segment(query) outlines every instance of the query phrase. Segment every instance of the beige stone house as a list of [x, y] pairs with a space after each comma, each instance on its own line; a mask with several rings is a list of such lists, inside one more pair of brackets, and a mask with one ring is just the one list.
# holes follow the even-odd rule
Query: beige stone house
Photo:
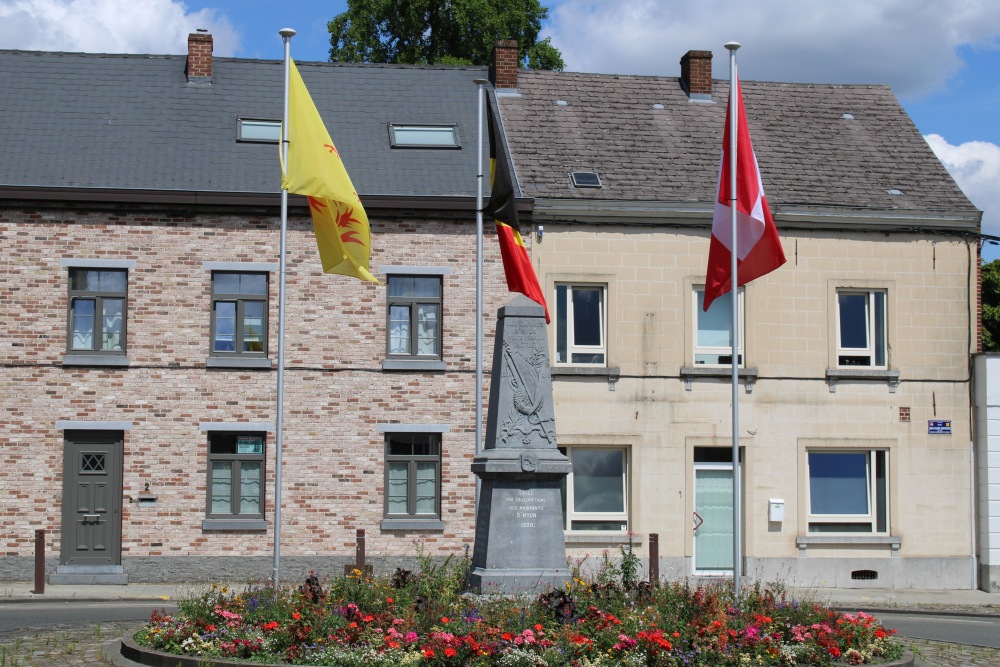
[[[887, 86], [772, 83], [743, 80], [744, 102], [765, 188], [788, 260], [785, 266], [740, 290], [739, 406], [744, 574], [809, 586], [976, 588], [973, 527], [970, 355], [978, 348], [977, 277], [980, 215], [944, 170]], [[661, 571], [673, 576], [729, 574], [733, 567], [730, 296], [703, 313], [700, 306], [729, 84], [711, 77], [711, 52], [691, 51], [682, 60], [682, 78], [521, 71], [495, 83], [506, 134], [523, 196], [533, 200], [533, 258], [554, 315], [550, 333], [559, 442], [574, 462], [567, 495], [566, 533], [571, 555], [591, 558], [632, 538], [646, 554], [649, 533], [658, 534]]]

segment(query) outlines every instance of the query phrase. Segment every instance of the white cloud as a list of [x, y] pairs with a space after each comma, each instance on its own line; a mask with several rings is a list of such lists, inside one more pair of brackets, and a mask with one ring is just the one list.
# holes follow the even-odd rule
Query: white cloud
[[214, 53], [219, 56], [233, 55], [239, 47], [239, 38], [228, 18], [209, 8], [190, 13], [184, 3], [177, 0], [0, 0], [0, 48], [75, 52], [181, 54], [187, 52], [187, 35], [199, 28], [207, 28], [214, 36]]
[[1000, 176], [1000, 146], [989, 142], [973, 141], [951, 146], [941, 135], [929, 134], [925, 139], [965, 193], [976, 207], [983, 211], [983, 233], [1000, 236]]
[[555, 46], [561, 50], [569, 71], [678, 75], [680, 57], [690, 49], [713, 50], [715, 77], [728, 78], [728, 53], [722, 44], [734, 40], [744, 45], [738, 53], [740, 67], [748, 79], [834, 83], [888, 83], [900, 97], [919, 95], [940, 89], [963, 66], [954, 48], [961, 45], [998, 46], [1000, 15], [993, 1], [981, 0], [842, 0], [838, 2], [787, 0], [555, 0], [547, 29]]

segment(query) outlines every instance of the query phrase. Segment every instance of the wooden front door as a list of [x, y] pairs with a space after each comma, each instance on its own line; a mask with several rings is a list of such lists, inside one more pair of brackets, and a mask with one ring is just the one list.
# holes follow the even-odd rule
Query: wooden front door
[[62, 532], [60, 563], [68, 565], [116, 565], [121, 563], [121, 533], [123, 434], [119, 431], [86, 431], [82, 432], [66, 432], [64, 458]]

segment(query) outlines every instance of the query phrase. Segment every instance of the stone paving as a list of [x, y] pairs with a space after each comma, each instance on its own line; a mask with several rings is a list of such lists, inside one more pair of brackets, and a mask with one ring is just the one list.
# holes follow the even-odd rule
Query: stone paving
[[[49, 626], [42, 628], [25, 628], [14, 631], [0, 632], [0, 667], [90, 667], [110, 664], [101, 658], [101, 648], [108, 641], [122, 635], [129, 627], [136, 627], [134, 622], [93, 625]], [[1000, 667], [1000, 650], [962, 646], [940, 642], [901, 639], [903, 643], [909, 646], [916, 656], [915, 667]]]

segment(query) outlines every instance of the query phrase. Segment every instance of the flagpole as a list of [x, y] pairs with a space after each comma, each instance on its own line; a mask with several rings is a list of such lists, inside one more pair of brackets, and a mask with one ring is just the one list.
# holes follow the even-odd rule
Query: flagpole
[[[476, 224], [477, 228], [476, 253], [476, 378], [475, 399], [476, 403], [475, 418], [475, 453], [478, 457], [482, 450], [482, 415], [483, 369], [483, 218], [483, 122], [485, 89], [486, 79], [473, 79], [477, 86], [478, 113], [477, 118], [477, 179]], [[478, 516], [481, 481], [477, 474], [475, 496], [475, 511]]]
[[[278, 308], [279, 318], [277, 387], [276, 410], [274, 516], [273, 563], [273, 586], [277, 590], [279, 586], [280, 555], [282, 467], [284, 370], [285, 304], [287, 213], [288, 190], [282, 187], [281, 196], [279, 266], [279, 303]], [[283, 113], [281, 147], [283, 165], [287, 165], [288, 158], [289, 84], [290, 40], [296, 33], [294, 29], [284, 28], [279, 31], [284, 45], [284, 58]]]
[[738, 399], [738, 365], [739, 335], [738, 260], [737, 221], [737, 137], [739, 96], [736, 57], [736, 52], [742, 45], [737, 42], [728, 42], [724, 46], [730, 53], [729, 137], [730, 165], [731, 255], [730, 280], [732, 301], [731, 334], [732, 450], [733, 478], [733, 568], [734, 597], [738, 603], [740, 592], [740, 574], [742, 558], [741, 529], [741, 494], [739, 448]]

